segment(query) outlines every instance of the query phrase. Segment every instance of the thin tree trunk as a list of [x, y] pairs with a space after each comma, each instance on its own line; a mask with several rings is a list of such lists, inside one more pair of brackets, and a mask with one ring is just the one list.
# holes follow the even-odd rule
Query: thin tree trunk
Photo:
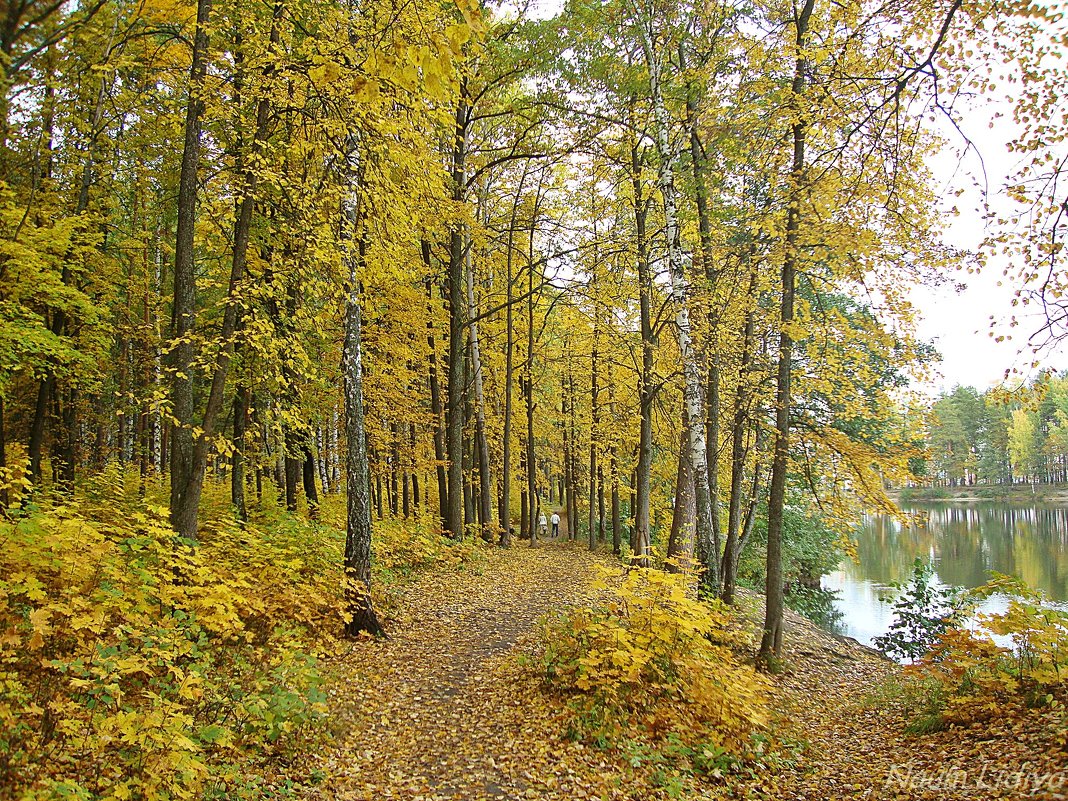
[[246, 522], [248, 517], [244, 483], [246, 439], [249, 403], [249, 389], [243, 382], [236, 391], [233, 403], [233, 446], [231, 470], [231, 501], [238, 519]]
[[680, 568], [678, 557], [688, 555], [695, 530], [694, 474], [688, 446], [690, 419], [684, 411], [676, 479], [672, 520], [667, 551], [667, 569], [672, 572], [678, 572]]
[[[731, 477], [726, 538], [721, 571], [722, 577], [721, 600], [732, 605], [736, 588], [737, 568], [741, 547], [742, 503], [746, 454], [745, 441], [749, 418], [748, 410], [750, 389], [746, 380], [750, 369], [754, 330], [754, 311], [751, 307], [746, 313], [742, 334], [742, 343], [731, 429]], [[756, 274], [751, 270], [749, 287], [750, 297], [755, 291]]]
[[[572, 501], [572, 443], [569, 435], [570, 401], [567, 382], [562, 379], [561, 384], [562, 405], [561, 412], [564, 419], [563, 432], [563, 471], [564, 475], [563, 479], [564, 483], [561, 494], [564, 505], [564, 515], [567, 519], [568, 535], [568, 540], [572, 540], [572, 519], [571, 515]], [[565, 343], [565, 351], [570, 349]]]
[[473, 378], [474, 401], [476, 426], [475, 431], [479, 481], [479, 520], [482, 526], [482, 538], [489, 543], [493, 540], [490, 527], [492, 516], [492, 483], [490, 474], [489, 451], [486, 433], [486, 426], [481, 357], [480, 353], [477, 321], [477, 308], [475, 300], [473, 272], [471, 260], [471, 244], [468, 240], [466, 278], [467, 296], [470, 321], [469, 332]]
[[[500, 546], [511, 547], [511, 536], [510, 507], [512, 478], [511, 471], [511, 460], [514, 370], [514, 341], [515, 337], [513, 317], [512, 286], [513, 277], [512, 260], [517, 199], [513, 204], [513, 214], [510, 222], [506, 256], [506, 309], [505, 334], [506, 338], [505, 361], [503, 440], [502, 469], [499, 513], [500, 533]], [[522, 189], [522, 180], [517, 197]], [[526, 179], [526, 169], [522, 178]]]
[[610, 453], [611, 493], [611, 503], [613, 546], [613, 553], [618, 556], [621, 551], [622, 538], [619, 477], [617, 470], [617, 460], [616, 447], [613, 446]]
[[527, 338], [527, 357], [525, 367], [524, 390], [527, 420], [526, 447], [526, 469], [529, 516], [528, 521], [528, 532], [532, 548], [537, 542], [537, 518], [540, 506], [536, 491], [536, 468], [534, 438], [534, 412], [532, 369], [533, 365], [534, 321], [533, 265], [528, 263]]
[[[448, 498], [446, 529], [454, 539], [462, 539], [464, 531], [463, 461], [463, 408], [465, 399], [464, 374], [465, 349], [464, 344], [465, 323], [464, 280], [464, 236], [462, 226], [456, 225], [450, 234], [449, 274], [449, 338], [446, 437]], [[466, 192], [466, 143], [469, 113], [466, 84], [461, 89], [461, 98], [456, 107], [452, 169], [453, 201], [464, 202]]]
[[568, 522], [569, 540], [576, 541], [580, 533], [579, 516], [579, 485], [577, 420], [574, 379], [573, 370], [569, 359], [567, 377], [568, 381], [569, 417], [571, 452], [570, 473], [571, 478], [570, 489], [570, 498], [571, 506], [568, 512]]
[[[432, 305], [432, 296], [433, 284], [429, 276], [425, 282], [427, 296], [429, 364], [429, 384], [431, 399], [431, 409], [434, 420], [433, 427], [433, 441], [439, 504], [439, 515], [442, 527], [447, 531], [448, 509], [448, 497], [447, 458], [445, 444], [444, 413], [438, 371], [437, 347]], [[431, 252], [429, 242], [423, 240], [422, 245], [422, 255], [427, 271], [431, 269]]]
[[635, 222], [635, 239], [639, 294], [640, 323], [642, 347], [641, 373], [639, 379], [639, 400], [640, 422], [637, 466], [635, 471], [634, 514], [634, 529], [632, 535], [632, 547], [635, 563], [639, 566], [647, 567], [650, 548], [650, 495], [652, 452], [652, 417], [654, 394], [653, 356], [654, 340], [651, 321], [652, 281], [647, 252], [646, 218], [648, 209], [641, 181], [641, 160], [637, 144], [631, 148], [631, 174]]
[[807, 38], [808, 25], [815, 0], [807, 0], [795, 21], [795, 72], [792, 88], [795, 121], [792, 125], [793, 157], [791, 170], [782, 272], [781, 324], [776, 387], [775, 439], [768, 506], [766, 605], [766, 614], [763, 634], [757, 659], [759, 664], [769, 668], [781, 656], [784, 597], [782, 562], [782, 531], [788, 470], [793, 342], [790, 330], [794, 315], [795, 276], [801, 217], [802, 188], [805, 169], [805, 143], [807, 125], [800, 106], [800, 98], [805, 92], [806, 61], [803, 52]]
[[309, 510], [309, 516], [311, 520], [319, 520], [319, 497], [315, 481], [316, 473], [314, 450], [306, 440], [302, 446], [303, 457], [301, 466], [303, 487]]

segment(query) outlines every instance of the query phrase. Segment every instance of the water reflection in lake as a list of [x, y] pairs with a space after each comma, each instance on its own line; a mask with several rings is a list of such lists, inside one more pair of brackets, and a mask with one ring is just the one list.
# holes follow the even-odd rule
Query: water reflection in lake
[[1057, 601], [1068, 601], [1068, 507], [1014, 506], [993, 503], [955, 504], [916, 503], [903, 505], [904, 510], [926, 517], [925, 525], [904, 525], [886, 516], [867, 517], [857, 536], [858, 561], [846, 560], [836, 570], [823, 578], [823, 588], [840, 591], [836, 604], [843, 614], [840, 631], [870, 645], [872, 638], [886, 632], [893, 619], [891, 583], [908, 581], [916, 557], [931, 558], [940, 583], [974, 588], [986, 582], [990, 570], [1016, 575]]

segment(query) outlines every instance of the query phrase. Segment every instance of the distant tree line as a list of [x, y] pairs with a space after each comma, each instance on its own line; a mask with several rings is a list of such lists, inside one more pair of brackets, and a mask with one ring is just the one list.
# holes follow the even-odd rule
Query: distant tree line
[[926, 460], [916, 465], [916, 473], [926, 482], [938, 486], [967, 486], [977, 484], [1050, 483], [1068, 481], [1068, 372], [1059, 375], [1045, 374], [1017, 392], [1010, 392], [999, 386], [982, 393], [972, 387], [959, 386], [937, 398], [926, 413]]

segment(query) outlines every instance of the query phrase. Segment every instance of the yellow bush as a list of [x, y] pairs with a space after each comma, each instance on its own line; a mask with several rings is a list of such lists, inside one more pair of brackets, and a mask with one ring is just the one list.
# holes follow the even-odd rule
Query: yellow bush
[[197, 548], [176, 538], [162, 509], [116, 505], [109, 497], [106, 514], [91, 501], [32, 512], [0, 525], [0, 786], [4, 793], [25, 799], [59, 798], [174, 799], [198, 797], [207, 789], [235, 796], [247, 761], [265, 757], [280, 738], [322, 715], [325, 709], [309, 633], [337, 627], [336, 573], [308, 577], [308, 561], [317, 558], [302, 531], [243, 529], [224, 523], [206, 527]]
[[995, 574], [993, 580], [968, 594], [973, 602], [995, 595], [1006, 596], [1006, 608], [1003, 612], [976, 614], [974, 628], [952, 629], [944, 633], [931, 651], [916, 665], [909, 668], [911, 675], [937, 687], [941, 720], [967, 721], [1002, 713], [1005, 700], [1020, 698], [1030, 703], [1062, 703], [1068, 684], [1068, 611], [1052, 606], [1044, 596], [1013, 577]]
[[586, 736], [609, 743], [635, 738], [668, 744], [697, 758], [745, 751], [754, 733], [765, 726], [765, 681], [752, 669], [740, 663], [731, 648], [737, 638], [725, 606], [696, 601], [688, 592], [688, 577], [652, 569], [635, 569], [624, 572], [609, 572], [599, 588], [609, 597], [606, 604], [593, 608], [576, 608], [547, 622], [543, 643], [542, 664], [547, 688], [567, 694], [572, 700], [577, 728]]
[[481, 540], [470, 537], [461, 542], [456, 542], [443, 535], [428, 518], [414, 518], [410, 520], [398, 519], [386, 519], [375, 522], [372, 545], [373, 565], [378, 577], [388, 579], [447, 564], [457, 565], [476, 557]]

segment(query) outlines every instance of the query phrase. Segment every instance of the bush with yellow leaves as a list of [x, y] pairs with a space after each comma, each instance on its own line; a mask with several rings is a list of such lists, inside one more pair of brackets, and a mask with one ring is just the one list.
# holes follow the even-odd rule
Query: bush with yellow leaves
[[692, 598], [688, 576], [651, 569], [634, 569], [621, 572], [609, 571], [598, 587], [607, 601], [592, 608], [574, 608], [547, 621], [543, 640], [542, 663], [546, 688], [568, 695], [574, 713], [574, 733], [604, 744], [643, 742], [670, 746], [674, 753], [684, 755], [699, 769], [703, 759], [712, 762], [723, 755], [744, 754], [756, 733], [766, 725], [765, 681], [757, 672], [739, 661], [731, 647], [739, 643], [739, 632], [732, 627], [728, 609], [718, 602], [706, 603]]
[[287, 736], [322, 717], [326, 709], [313, 647], [325, 630], [338, 627], [338, 569], [325, 569], [338, 544], [320, 550], [308, 539], [314, 532], [306, 526], [239, 527], [231, 521], [208, 523], [197, 545], [176, 539], [164, 509], [132, 504], [96, 487], [82, 502], [22, 511], [0, 525], [0, 795], [21, 798], [181, 799], [210, 794], [237, 798], [255, 791], [245, 774], [250, 764], [268, 758]]
[[1016, 578], [995, 573], [988, 583], [968, 593], [967, 602], [973, 605], [992, 596], [1002, 596], [1005, 606], [1004, 611], [975, 614], [970, 628], [953, 628], [946, 631], [919, 663], [908, 668], [908, 673], [914, 682], [926, 688], [923, 714], [911, 724], [917, 731], [938, 728], [948, 722], [966, 722], [1004, 713], [1006, 703], [1018, 700], [1030, 705], [1046, 705], [1062, 709], [1068, 689], [1068, 610], [1054, 605], [1040, 593]]

